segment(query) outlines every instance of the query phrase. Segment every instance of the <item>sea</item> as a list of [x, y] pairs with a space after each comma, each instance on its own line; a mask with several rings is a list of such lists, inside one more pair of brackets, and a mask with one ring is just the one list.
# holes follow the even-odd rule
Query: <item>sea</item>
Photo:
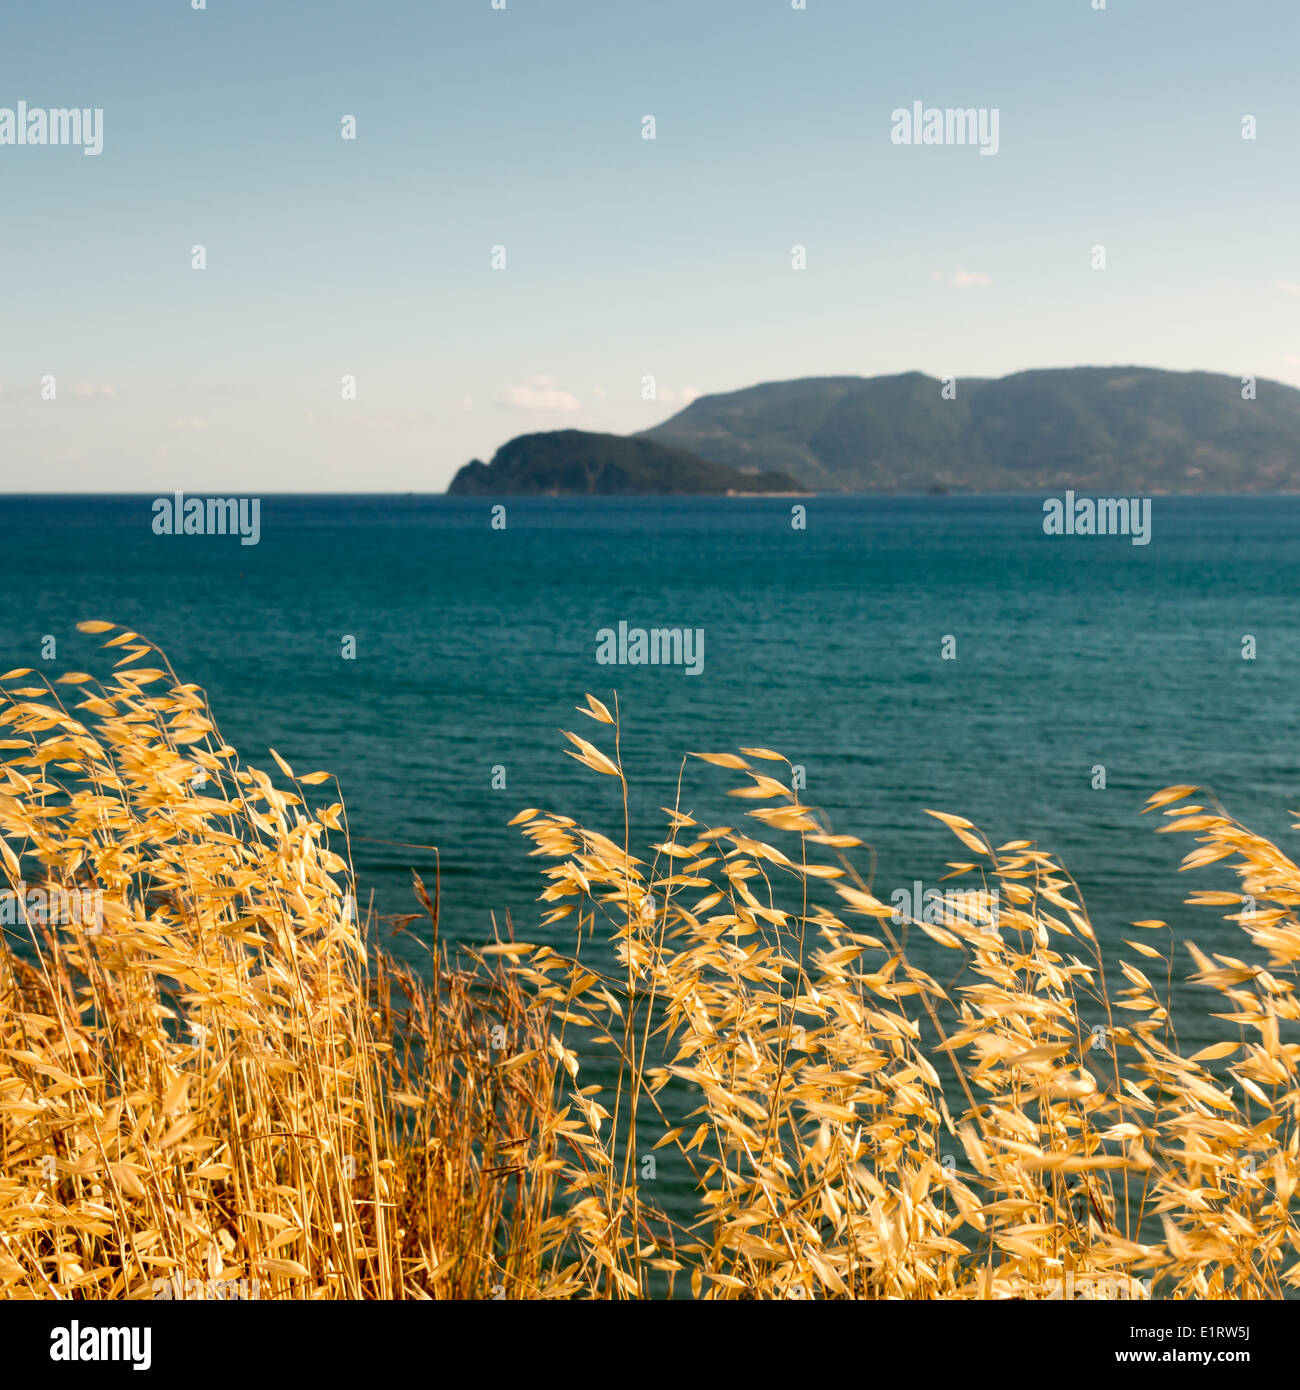
[[[485, 499], [437, 495], [265, 496], [257, 545], [231, 535], [156, 535], [149, 496], [4, 497], [2, 666], [106, 672], [111, 656], [74, 627], [87, 618], [129, 625], [162, 647], [181, 676], [206, 688], [223, 734], [247, 762], [273, 770], [272, 747], [299, 772], [330, 770], [343, 788], [361, 903], [388, 918], [417, 911], [411, 874], [440, 885], [440, 938], [452, 945], [484, 945], [499, 933], [567, 948], [570, 925], [540, 926], [543, 863], [510, 820], [524, 807], [559, 811], [620, 840], [623, 812], [616, 782], [567, 757], [569, 729], [612, 752], [611, 730], [575, 712], [588, 692], [620, 711], [634, 854], [666, 839], [665, 807], [679, 804], [705, 824], [743, 825], [752, 803], [727, 797], [739, 776], [685, 755], [762, 745], [802, 768], [804, 801], [871, 847], [856, 856], [878, 897], [939, 884], [948, 864], [971, 857], [927, 809], [968, 817], [997, 843], [1024, 838], [1059, 856], [1076, 879], [1101, 942], [1112, 957], [1142, 918], [1174, 926], [1179, 981], [1193, 969], [1182, 941], [1240, 954], [1246, 939], [1214, 909], [1186, 906], [1189, 890], [1232, 883], [1224, 868], [1179, 872], [1191, 837], [1159, 835], [1145, 799], [1172, 783], [1200, 785], [1236, 817], [1296, 854], [1300, 775], [1296, 714], [1300, 677], [1300, 496], [1155, 497], [1147, 545], [1125, 536], [1046, 535], [1041, 496]], [[695, 664], [611, 664], [619, 626], [699, 633]], [[1174, 995], [1184, 1049], [1224, 1037], [1219, 996], [1179, 982]], [[420, 963], [419, 924], [407, 936], [381, 932], [384, 948]], [[939, 968], [941, 948], [914, 934], [917, 963]]]

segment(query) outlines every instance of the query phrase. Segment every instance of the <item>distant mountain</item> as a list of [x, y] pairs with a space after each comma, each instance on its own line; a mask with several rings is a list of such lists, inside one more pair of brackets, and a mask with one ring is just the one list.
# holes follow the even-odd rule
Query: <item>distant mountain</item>
[[1205, 373], [1178, 373], [1140, 367], [1082, 368], [1028, 371], [997, 379], [958, 378], [956, 399], [943, 400], [939, 380], [917, 373], [872, 378], [840, 377], [793, 380], [700, 398], [667, 421], [634, 437], [690, 451], [717, 464], [786, 472], [811, 490], [869, 492], [1080, 490], [1140, 494], [1300, 490], [1300, 390], [1260, 379], [1255, 400], [1243, 400], [1241, 378]]
[[745, 472], [654, 441], [574, 430], [561, 430], [518, 436], [500, 448], [489, 465], [475, 459], [460, 469], [447, 490], [453, 495], [589, 495], [799, 493], [806, 490], [786, 474]]

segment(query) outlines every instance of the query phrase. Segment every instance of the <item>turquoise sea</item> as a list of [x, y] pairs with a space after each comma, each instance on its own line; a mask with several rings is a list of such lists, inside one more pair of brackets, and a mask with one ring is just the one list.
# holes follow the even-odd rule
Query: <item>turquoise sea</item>
[[[437, 847], [445, 939], [482, 943], [508, 912], [521, 939], [538, 940], [540, 865], [508, 819], [526, 805], [562, 811], [617, 837], [622, 827], [616, 785], [567, 758], [561, 728], [608, 742], [607, 731], [573, 711], [588, 690], [623, 711], [625, 760], [633, 782], [633, 851], [659, 840], [685, 752], [765, 744], [806, 768], [805, 799], [876, 849], [876, 892], [936, 882], [961, 848], [926, 808], [964, 814], [998, 841], [1026, 837], [1061, 855], [1078, 880], [1102, 940], [1117, 944], [1135, 918], [1162, 917], [1209, 948], [1241, 939], [1210, 910], [1182, 906], [1188, 887], [1218, 883], [1212, 871], [1176, 873], [1190, 839], [1156, 835], [1143, 799], [1176, 781], [1207, 785], [1237, 817], [1297, 848], [1289, 808], [1300, 805], [1296, 712], [1300, 675], [1300, 497], [1155, 498], [1151, 542], [1043, 534], [1041, 497], [807, 498], [806, 529], [793, 528], [791, 499], [507, 499], [504, 529], [492, 529], [490, 501], [439, 496], [271, 497], [262, 498], [260, 543], [245, 547], [233, 536], [155, 536], [149, 497], [27, 497], [2, 500], [9, 542], [0, 558], [9, 601], [0, 619], [0, 662], [63, 669], [108, 667], [74, 623], [92, 616], [130, 625], [162, 644], [181, 676], [207, 687], [223, 731], [248, 761], [271, 767], [270, 746], [298, 769], [337, 773], [348, 805], [361, 898], [387, 914], [413, 911], [410, 870], [432, 881]], [[619, 625], [701, 629], [704, 667], [598, 664], [597, 633]], [[690, 762], [682, 806], [713, 823], [735, 824], [746, 805], [724, 796], [733, 775]], [[1213, 1026], [1203, 997], [1184, 1021], [1185, 1044]], [[45, 636], [57, 639], [57, 658], [41, 662]], [[1255, 637], [1256, 659], [1242, 660], [1243, 636]]]

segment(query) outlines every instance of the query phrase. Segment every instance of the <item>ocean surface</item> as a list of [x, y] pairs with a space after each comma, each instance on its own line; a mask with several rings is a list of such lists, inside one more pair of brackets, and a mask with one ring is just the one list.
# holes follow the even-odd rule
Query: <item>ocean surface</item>
[[[937, 881], [961, 846], [925, 809], [963, 814], [1000, 841], [1025, 837], [1060, 855], [1077, 879], [1102, 941], [1116, 948], [1136, 918], [1163, 918], [1208, 949], [1245, 943], [1213, 910], [1182, 905], [1188, 889], [1222, 884], [1222, 871], [1176, 872], [1191, 838], [1155, 835], [1156, 816], [1139, 816], [1146, 796], [1173, 782], [1208, 786], [1233, 814], [1296, 852], [1290, 809], [1300, 804], [1296, 709], [1300, 680], [1300, 497], [1155, 498], [1148, 546], [1120, 537], [1045, 536], [1041, 497], [806, 498], [806, 530], [793, 527], [791, 499], [507, 500], [505, 529], [492, 529], [490, 501], [439, 496], [275, 497], [262, 498], [260, 543], [244, 547], [234, 536], [156, 536], [149, 497], [6, 497], [0, 662], [105, 672], [109, 657], [73, 627], [87, 617], [127, 624], [160, 643], [183, 678], [206, 686], [222, 730], [246, 761], [272, 769], [272, 745], [300, 772], [326, 768], [339, 776], [348, 808], [361, 899], [387, 915], [412, 911], [411, 869], [431, 884], [440, 863], [443, 939], [483, 944], [509, 913], [520, 939], [566, 941], [566, 927], [538, 928], [542, 865], [509, 819], [529, 805], [570, 814], [619, 839], [617, 786], [566, 757], [562, 728], [609, 745], [609, 731], [573, 711], [588, 691], [623, 711], [623, 756], [633, 782], [633, 852], [660, 840], [685, 753], [764, 744], [806, 768], [805, 800], [876, 849], [876, 893]], [[598, 664], [598, 631], [619, 625], [702, 629], [704, 667]], [[681, 804], [709, 824], [737, 824], [748, 804], [724, 796], [737, 775], [689, 762]], [[1216, 1038], [1212, 995], [1192, 988], [1178, 993], [1183, 1045]], [[57, 659], [41, 661], [45, 636], [57, 638]], [[1255, 637], [1256, 659], [1242, 660], [1243, 636]], [[913, 934], [921, 964], [931, 945]]]

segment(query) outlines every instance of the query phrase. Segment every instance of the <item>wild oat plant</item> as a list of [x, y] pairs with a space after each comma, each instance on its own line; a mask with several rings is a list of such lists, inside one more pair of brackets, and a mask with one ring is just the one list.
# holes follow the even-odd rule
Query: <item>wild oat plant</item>
[[[573, 951], [502, 938], [464, 963], [438, 943], [438, 898], [414, 883], [425, 915], [397, 925], [429, 952], [425, 969], [398, 966], [374, 944], [378, 920], [357, 910], [342, 803], [308, 806], [325, 773], [298, 777], [273, 753], [285, 790], [222, 741], [204, 696], [139, 635], [88, 622], [121, 656], [107, 685], [73, 672], [51, 686], [25, 669], [7, 673], [0, 711], [0, 850], [10, 890], [0, 971], [0, 1297], [133, 1298], [236, 1295], [269, 1298], [1279, 1298], [1300, 1280], [1293, 1204], [1298, 1158], [1294, 967], [1300, 952], [1300, 867], [1183, 785], [1152, 796], [1169, 830], [1199, 837], [1185, 869], [1231, 859], [1242, 891], [1198, 891], [1190, 901], [1231, 909], [1251, 959], [1206, 954], [1149, 919], [1111, 979], [1075, 884], [1055, 859], [1024, 839], [993, 847], [966, 819], [936, 812], [964, 847], [948, 873], [980, 890], [900, 923], [860, 875], [868, 849], [802, 805], [786, 760], [762, 747], [696, 757], [742, 777], [730, 794], [753, 804], [737, 827], [702, 827], [682, 807], [681, 780], [664, 841], [633, 855], [618, 715], [590, 695], [581, 711], [613, 732], [610, 752], [568, 733], [581, 763], [617, 781], [623, 821], [616, 840], [536, 809], [515, 818], [547, 866], [542, 925], [552, 943], [571, 926]], [[1182, 1056], [1169, 1005], [1182, 948], [1238, 1038]], [[911, 933], [924, 932], [926, 961], [952, 959], [938, 979], [908, 957]], [[674, 1169], [690, 1200], [656, 1200]]]
[[287, 791], [260, 770], [246, 769], [216, 731], [202, 691], [178, 681], [159, 652], [127, 630], [107, 642], [122, 655], [109, 686], [72, 672], [51, 687], [26, 670], [7, 672], [0, 714], [0, 850], [10, 890], [0, 969], [0, 1298], [393, 1298], [522, 1296], [548, 1292], [539, 1272], [556, 1179], [552, 1065], [496, 1065], [546, 1042], [546, 1022], [503, 969], [454, 968], [437, 945], [435, 906], [415, 883], [430, 916], [430, 984], [366, 948], [367, 920], [356, 910], [350, 861], [328, 846], [346, 838], [342, 804], [305, 805], [324, 773], [299, 778], [276, 756]]

